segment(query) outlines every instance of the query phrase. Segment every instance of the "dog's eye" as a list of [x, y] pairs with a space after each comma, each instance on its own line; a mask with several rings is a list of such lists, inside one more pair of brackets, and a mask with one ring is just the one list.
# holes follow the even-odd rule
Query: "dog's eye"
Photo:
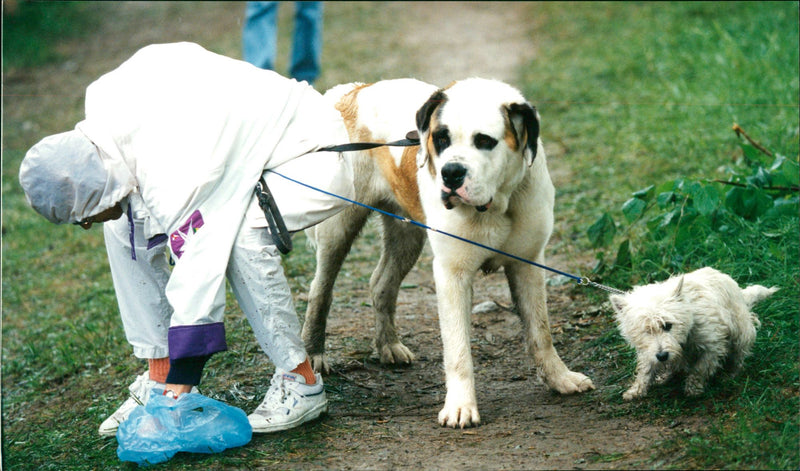
[[437, 131], [433, 135], [433, 144], [437, 154], [439, 154], [448, 147], [450, 146], [451, 140], [450, 142], [449, 131], [446, 129], [442, 129]]
[[666, 332], [668, 332], [670, 331], [672, 327], [672, 323], [671, 323], [668, 322], [664, 324], [664, 328], [662, 329]]
[[474, 137], [474, 144], [477, 149], [486, 150], [491, 150], [497, 145], [498, 141], [490, 136], [483, 134], [476, 134]]

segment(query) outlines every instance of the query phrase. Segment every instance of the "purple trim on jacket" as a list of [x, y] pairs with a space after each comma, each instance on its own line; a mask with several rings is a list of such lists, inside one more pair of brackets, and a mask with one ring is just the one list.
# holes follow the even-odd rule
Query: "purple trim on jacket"
[[151, 250], [161, 244], [168, 240], [167, 234], [158, 234], [147, 240], [147, 250]]
[[135, 244], [135, 240], [134, 236], [135, 232], [135, 226], [132, 214], [131, 204], [128, 204], [126, 213], [128, 221], [130, 234], [129, 235], [130, 244], [131, 248], [131, 259], [135, 261], [136, 260]]
[[[135, 225], [130, 204], [128, 204], [126, 215], [128, 220], [129, 228], [129, 237], [131, 248], [131, 259], [137, 261], [135, 247]], [[167, 234], [158, 234], [147, 240], [147, 250], [150, 250], [154, 248], [168, 240]]]
[[172, 251], [178, 259], [183, 255], [183, 247], [199, 229], [203, 227], [204, 221], [202, 214], [199, 210], [195, 210], [185, 222], [175, 231], [170, 236], [170, 243]]
[[170, 360], [174, 360], [189, 357], [206, 356], [218, 352], [227, 350], [227, 346], [225, 338], [225, 330], [223, 322], [198, 325], [186, 325], [170, 327], [168, 331], [168, 336], [169, 354]]

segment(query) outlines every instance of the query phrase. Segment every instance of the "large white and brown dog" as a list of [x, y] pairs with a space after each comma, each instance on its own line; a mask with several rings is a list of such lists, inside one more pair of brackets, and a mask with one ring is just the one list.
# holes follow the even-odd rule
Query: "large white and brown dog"
[[[443, 89], [412, 79], [387, 80], [368, 85], [358, 84], [339, 85], [325, 93], [343, 115], [352, 142], [387, 142], [401, 138], [416, 127], [422, 145], [403, 149], [384, 147], [352, 154], [357, 201], [422, 222], [435, 228], [541, 264], [553, 224], [554, 191], [539, 134], [539, 114], [515, 88], [498, 81], [474, 78], [455, 82]], [[591, 379], [566, 367], [553, 347], [546, 304], [545, 275], [541, 269], [428, 230], [432, 251], [447, 387], [446, 401], [438, 417], [441, 426], [465, 427], [479, 424], [470, 345], [472, 286], [477, 271], [505, 270], [515, 308], [522, 320], [527, 347], [546, 385], [564, 395], [594, 389]], [[383, 215], [383, 244], [380, 260], [369, 282], [377, 320], [375, 343], [383, 363], [409, 363], [415, 356], [399, 341], [394, 320], [396, 299], [401, 282], [417, 260], [425, 241], [425, 230]], [[317, 246], [317, 263], [302, 334], [316, 370], [328, 370], [324, 355], [325, 325], [332, 298], [333, 283], [352, 244], [368, 217], [370, 210], [354, 205], [308, 231]]]

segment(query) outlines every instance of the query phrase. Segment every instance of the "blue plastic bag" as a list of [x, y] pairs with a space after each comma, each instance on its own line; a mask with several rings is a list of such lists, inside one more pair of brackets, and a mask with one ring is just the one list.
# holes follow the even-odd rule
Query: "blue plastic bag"
[[245, 413], [240, 409], [196, 393], [185, 393], [174, 399], [163, 395], [163, 391], [153, 389], [146, 406], [137, 406], [127, 420], [120, 424], [117, 433], [118, 446], [117, 453], [120, 460], [136, 462], [140, 465], [153, 464], [167, 461], [178, 452], [209, 453], [217, 453], [229, 448], [243, 446], [251, 440], [252, 429]]

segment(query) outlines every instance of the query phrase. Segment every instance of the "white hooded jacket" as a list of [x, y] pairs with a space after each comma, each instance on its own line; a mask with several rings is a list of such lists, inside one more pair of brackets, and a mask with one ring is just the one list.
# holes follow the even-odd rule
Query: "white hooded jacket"
[[[86, 119], [75, 126], [98, 146], [107, 167], [113, 168], [119, 185], [123, 187], [134, 217], [145, 221], [145, 236], [166, 234], [176, 263], [165, 292], [174, 311], [171, 327], [202, 325], [220, 318], [218, 310], [224, 310], [225, 267], [240, 225], [247, 222], [244, 214], [252, 203], [254, 186], [265, 169], [278, 168], [298, 179], [351, 199], [353, 194], [352, 171], [347, 160], [334, 153], [308, 153], [317, 148], [349, 140], [340, 116], [312, 87], [236, 60], [212, 53], [191, 42], [146, 46], [119, 67], [101, 77], [86, 89]], [[290, 230], [301, 230], [343, 209], [345, 202], [299, 186], [293, 189], [270, 173], [267, 181]], [[170, 344], [170, 356], [179, 355]], [[188, 357], [199, 352], [184, 352]]]

